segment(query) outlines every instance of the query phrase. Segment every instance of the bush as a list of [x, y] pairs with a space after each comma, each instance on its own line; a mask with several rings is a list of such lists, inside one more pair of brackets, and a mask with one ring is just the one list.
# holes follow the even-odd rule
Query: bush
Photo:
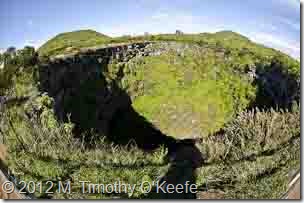
[[[33, 82], [32, 80], [32, 76], [34, 69], [34, 68], [37, 64], [37, 62], [38, 58], [34, 48], [33, 47], [29, 47], [27, 46], [20, 50], [12, 52], [13, 51], [7, 52], [6, 52], [2, 55], [0, 63], [0, 65], [2, 60], [3, 64], [3, 68], [0, 71], [0, 95], [11, 94], [13, 93], [9, 92], [9, 90], [13, 87], [17, 87], [17, 81], [15, 80], [19, 80], [19, 82], [23, 83], [20, 88], [26, 88], [29, 84]], [[21, 94], [25, 94], [23, 91]], [[23, 82], [20, 81], [23, 80]]]

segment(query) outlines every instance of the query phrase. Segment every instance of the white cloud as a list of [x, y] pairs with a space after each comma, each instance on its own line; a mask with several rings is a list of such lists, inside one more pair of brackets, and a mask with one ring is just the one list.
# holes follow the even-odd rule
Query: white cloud
[[158, 13], [154, 14], [151, 18], [154, 20], [161, 20], [169, 17], [169, 14], [167, 13]]
[[283, 52], [296, 58], [300, 58], [300, 43], [289, 39], [284, 39], [286, 38], [282, 37], [269, 33], [257, 32], [259, 33], [251, 33], [249, 37], [254, 41], [261, 43], [279, 50]]
[[179, 10], [172, 10], [160, 9], [154, 13], [154, 14], [144, 18], [136, 20], [136, 23], [127, 22], [111, 27], [106, 27], [102, 26], [97, 29], [101, 32], [110, 36], [133, 35], [141, 35], [147, 32], [151, 34], [170, 33], [175, 33], [176, 30], [180, 30], [185, 33], [191, 33], [214, 32], [229, 29], [233, 30], [233, 28], [238, 26], [227, 25], [229, 26], [219, 23], [214, 23], [214, 20], [209, 19], [207, 16], [197, 16], [187, 12]]
[[287, 18], [283, 17], [278, 17], [280, 22], [287, 25], [292, 28], [298, 31], [300, 31], [300, 22], [298, 23], [294, 22]]
[[251, 24], [254, 24], [252, 25], [258, 28], [260, 28], [264, 30], [269, 30], [274, 31], [278, 30], [278, 27], [275, 25], [271, 23], [265, 23], [255, 22]]
[[189, 24], [193, 24], [195, 20], [195, 17], [190, 14], [185, 13], [176, 11], [177, 12], [172, 12], [160, 11], [151, 16], [151, 20], [155, 22], [156, 23], [160, 23], [169, 24], [167, 23], [174, 24], [179, 24], [179, 23], [183, 24], [187, 23]]
[[178, 29], [187, 32], [192, 33], [197, 32], [201, 32], [207, 29], [207, 27], [203, 26], [207, 24], [200, 22], [201, 19], [190, 14], [178, 11], [170, 12], [163, 10], [159, 10], [152, 15], [148, 17], [139, 20], [135, 23], [122, 23], [118, 26], [113, 28], [99, 27], [99, 29], [101, 32], [111, 36], [132, 35], [140, 35], [145, 33], [143, 32], [148, 32], [152, 34], [165, 33], [174, 33]]
[[21, 44], [21, 48], [23, 48], [25, 46], [31, 46], [35, 48], [36, 49], [37, 49], [44, 43], [40, 40], [26, 40], [22, 46]]
[[31, 20], [29, 20], [25, 23], [29, 26], [32, 26], [33, 25], [33, 21]]
[[[272, 0], [275, 2], [273, 3], [278, 3], [282, 5], [286, 6], [292, 9], [298, 9], [299, 11], [300, 7], [300, 0]], [[302, 2], [304, 1], [302, 0], [301, 0]]]
[[274, 31], [278, 29], [275, 25], [270, 24], [269, 27], [270, 30]]
[[[300, 0], [285, 0], [291, 7], [298, 8], [299, 10], [300, 6]], [[302, 1], [303, 3], [303, 0]]]

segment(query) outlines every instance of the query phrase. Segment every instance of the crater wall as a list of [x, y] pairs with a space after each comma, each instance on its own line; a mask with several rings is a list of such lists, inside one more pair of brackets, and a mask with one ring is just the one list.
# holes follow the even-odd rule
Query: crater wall
[[97, 128], [104, 133], [107, 133], [109, 122], [117, 110], [131, 105], [131, 100], [129, 96], [118, 87], [116, 83], [107, 81], [104, 74], [107, 70], [109, 65], [112, 61], [119, 62], [128, 62], [131, 58], [160, 54], [161, 50], [155, 49], [152, 42], [141, 42], [129, 44], [121, 44], [104, 47], [98, 47], [82, 49], [77, 53], [55, 56], [45, 63], [40, 65], [39, 70], [40, 89], [45, 92], [54, 99], [54, 106], [55, 112], [59, 120], [66, 120], [69, 114], [71, 121], [82, 126], [85, 129]]

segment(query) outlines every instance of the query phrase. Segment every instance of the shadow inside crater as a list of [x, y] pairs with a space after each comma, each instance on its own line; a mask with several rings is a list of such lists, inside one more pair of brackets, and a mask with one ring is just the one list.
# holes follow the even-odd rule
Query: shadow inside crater
[[[186, 193], [191, 185], [196, 183], [196, 177], [195, 170], [202, 165], [203, 159], [199, 150], [195, 145], [195, 140], [178, 140], [163, 133], [133, 108], [131, 99], [127, 92], [120, 87], [119, 82], [113, 80], [109, 82], [102, 71], [94, 71], [101, 69], [96, 61], [91, 61], [90, 63], [81, 65], [89, 66], [93, 71], [84, 75], [79, 75], [84, 67], [69, 67], [69, 64], [61, 64], [68, 67], [67, 71], [63, 68], [58, 70], [59, 74], [55, 72], [50, 73], [51, 70], [40, 69], [40, 90], [49, 94], [54, 100], [54, 105], [55, 113], [58, 119], [65, 122], [70, 121], [75, 124], [74, 133], [76, 137], [82, 136], [86, 134], [84, 138], [88, 148], [92, 145], [92, 136], [100, 135], [105, 136], [109, 142], [119, 145], [127, 145], [131, 142], [135, 143], [137, 147], [147, 152], [150, 152], [162, 146], [166, 147], [168, 151], [168, 159], [170, 162], [170, 168], [160, 181], [175, 185], [182, 184], [185, 191], [181, 193], [165, 193], [162, 191], [154, 191], [146, 197], [151, 198], [167, 198], [171, 199], [176, 198], [195, 198], [195, 193]], [[105, 71], [108, 65], [106, 62], [103, 66]], [[57, 69], [59, 64], [55, 64]]]

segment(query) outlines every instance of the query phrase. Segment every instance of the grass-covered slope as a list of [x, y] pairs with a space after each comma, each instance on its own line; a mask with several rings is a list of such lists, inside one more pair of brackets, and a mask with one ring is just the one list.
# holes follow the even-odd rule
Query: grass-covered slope
[[176, 50], [179, 44], [173, 44], [169, 51], [159, 56], [153, 56], [129, 63], [125, 68], [125, 76], [121, 84], [128, 90], [131, 95], [135, 95], [133, 103], [134, 108], [166, 134], [178, 138], [198, 138], [205, 137], [218, 130], [237, 113], [247, 107], [249, 103], [254, 100], [256, 89], [245, 75], [238, 74], [234, 74], [232, 69], [227, 67], [223, 58], [217, 55], [215, 50], [208, 48], [203, 48], [196, 46], [180, 47], [180, 51]]
[[56, 36], [48, 41], [40, 47], [38, 51], [40, 55], [46, 55], [46, 56], [59, 54], [73, 52], [71, 51], [76, 51], [80, 48], [84, 47], [88, 47], [97, 45], [101, 45], [107, 43], [111, 38], [105, 35], [92, 30], [81, 30], [77, 31], [70, 32], [64, 33], [62, 33]]
[[60, 54], [70, 53], [76, 51], [80, 48], [85, 47], [89, 47], [111, 43], [127, 43], [132, 42], [149, 40], [150, 41], [171, 41], [195, 44], [199, 44], [210, 47], [217, 48], [223, 48], [229, 51], [234, 51], [245, 56], [241, 56], [242, 60], [247, 60], [246, 55], [250, 53], [254, 53], [258, 56], [263, 57], [269, 57], [280, 54], [281, 55], [285, 55], [278, 51], [264, 46], [259, 44], [254, 43], [244, 36], [235, 32], [231, 31], [223, 31], [212, 33], [188, 34], [177, 35], [175, 34], [163, 34], [143, 36], [135, 36], [110, 37], [95, 31], [91, 30], [81, 30], [59, 34], [48, 41], [40, 47], [38, 51], [39, 55], [50, 56]]
[[[212, 40], [218, 39], [218, 43], [213, 46], [203, 43], [189, 43], [183, 41], [164, 43], [160, 45], [160, 49], [169, 49], [164, 53], [158, 56], [151, 56], [131, 61], [123, 66], [124, 76], [120, 84], [134, 97], [133, 102], [133, 107], [166, 134], [178, 138], [196, 138], [205, 137], [221, 129], [223, 125], [244, 109], [257, 105], [279, 107], [289, 105], [291, 98], [295, 97], [300, 74], [299, 63], [291, 58], [279, 52], [255, 44], [243, 37], [229, 32], [215, 33]], [[237, 40], [245, 42], [236, 48], [230, 44], [225, 47], [225, 39], [236, 44]], [[250, 46], [255, 47], [249, 50]], [[269, 55], [263, 53], [269, 52]]]

